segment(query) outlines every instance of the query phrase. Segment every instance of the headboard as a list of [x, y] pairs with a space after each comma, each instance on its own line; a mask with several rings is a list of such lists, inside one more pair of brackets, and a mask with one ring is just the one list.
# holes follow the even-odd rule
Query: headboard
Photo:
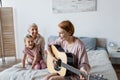
[[96, 47], [101, 47], [106, 48], [107, 40], [104, 38], [96, 38]]

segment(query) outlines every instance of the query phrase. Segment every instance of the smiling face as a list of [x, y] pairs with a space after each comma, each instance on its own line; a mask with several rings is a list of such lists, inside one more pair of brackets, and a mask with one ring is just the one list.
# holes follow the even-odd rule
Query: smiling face
[[34, 38], [36, 38], [38, 34], [38, 29], [37, 25], [33, 24], [35, 25], [31, 25], [31, 26], [28, 30], [29, 34]]
[[59, 27], [58, 30], [59, 37], [63, 40], [67, 40], [70, 34], [66, 31], [63, 29]]
[[64, 21], [62, 21], [62, 22], [58, 24], [58, 29], [59, 37], [63, 40], [68, 40], [72, 35], [73, 37], [74, 31], [74, 27], [72, 23], [68, 20]]
[[31, 49], [32, 49], [34, 45], [34, 41], [32, 37], [33, 36], [29, 37], [26, 37], [24, 41], [26, 46], [27, 47]]

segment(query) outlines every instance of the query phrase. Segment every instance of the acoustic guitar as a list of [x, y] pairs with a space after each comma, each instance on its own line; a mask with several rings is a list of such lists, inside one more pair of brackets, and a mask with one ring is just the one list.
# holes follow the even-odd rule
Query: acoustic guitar
[[[70, 53], [65, 53], [63, 49], [64, 48], [60, 48], [62, 47], [58, 45], [51, 45], [50, 48], [51, 48], [51, 52], [47, 51], [48, 55], [47, 53], [47, 67], [49, 72], [52, 73], [59, 73], [59, 75], [64, 76], [73, 74], [80, 75], [80, 74], [87, 80], [108, 80], [104, 78], [103, 77], [103, 76], [99, 74], [94, 75], [90, 75], [86, 74], [83, 72], [75, 68], [74, 67], [74, 59], [73, 61], [74, 56]], [[57, 64], [57, 66], [53, 66], [56, 64]]]

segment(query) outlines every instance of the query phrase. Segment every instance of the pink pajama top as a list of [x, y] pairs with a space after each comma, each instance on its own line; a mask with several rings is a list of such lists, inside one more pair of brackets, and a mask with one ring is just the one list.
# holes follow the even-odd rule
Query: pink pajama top
[[35, 44], [40, 45], [40, 50], [42, 51], [40, 51], [43, 55], [44, 53], [45, 41], [43, 37], [42, 37], [39, 33], [34, 41]]
[[[64, 50], [66, 52], [72, 53], [74, 56], [74, 60], [75, 58], [74, 62], [76, 63], [73, 63], [77, 66], [75, 67], [80, 70], [81, 67], [84, 67], [84, 65], [88, 66], [89, 70], [90, 68], [88, 58], [86, 50], [84, 45], [82, 41], [79, 41], [81, 40], [76, 37], [74, 44], [68, 49], [70, 50], [67, 50], [67, 42], [65, 41], [63, 41], [59, 38], [54, 41], [54, 42], [47, 44], [49, 45], [53, 44], [57, 44], [61, 46]], [[80, 77], [75, 76], [77, 77], [71, 77], [72, 80], [80, 80], [78, 78]]]
[[[29, 63], [32, 63], [33, 60], [35, 55], [39, 53], [40, 53], [40, 45], [36, 45], [35, 43], [35, 47], [32, 49], [27, 48], [29, 47], [25, 47], [23, 51], [24, 54], [27, 54], [27, 58]], [[39, 61], [43, 58], [41, 57], [37, 60]]]
[[46, 57], [44, 53], [45, 43], [44, 37], [39, 34], [38, 34], [36, 38], [35, 40], [34, 38], [34, 43], [38, 45], [40, 45], [40, 46], [39, 49], [40, 47], [40, 52], [44, 61], [46, 62]]

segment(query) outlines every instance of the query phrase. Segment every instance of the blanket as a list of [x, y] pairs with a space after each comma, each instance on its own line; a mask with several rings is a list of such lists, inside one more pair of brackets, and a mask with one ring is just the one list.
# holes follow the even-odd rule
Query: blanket
[[[95, 75], [95, 74], [99, 74], [103, 75], [103, 77], [108, 79], [109, 80], [118, 80], [116, 75], [115, 71], [112, 66], [107, 53], [105, 50], [91, 50], [89, 51], [88, 52], [88, 56], [89, 62], [91, 67], [90, 74]], [[13, 66], [12, 67], [5, 70], [1, 72], [0, 73], [0, 80], [44, 80], [44, 77], [48, 74], [50, 73], [48, 71], [47, 68], [46, 69], [38, 70], [33, 70], [29, 68], [29, 65], [25, 65], [28, 67], [26, 69], [21, 67], [22, 64], [20, 63], [18, 64], [17, 64]]]

